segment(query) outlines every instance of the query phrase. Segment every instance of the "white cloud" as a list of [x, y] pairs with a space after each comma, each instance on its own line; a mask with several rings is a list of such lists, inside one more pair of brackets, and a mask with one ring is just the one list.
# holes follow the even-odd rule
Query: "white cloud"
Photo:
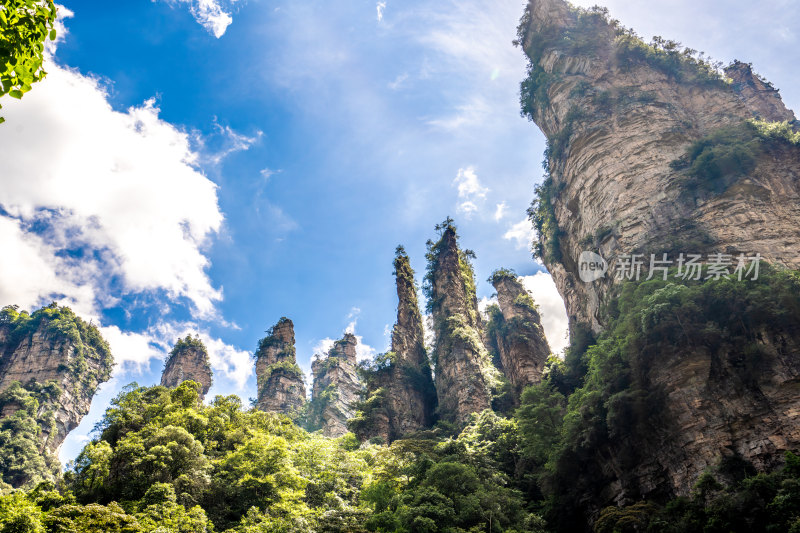
[[379, 1], [376, 6], [377, 14], [377, 19], [379, 23], [383, 20], [384, 12], [384, 11], [386, 7], [386, 2], [384, 1]]
[[487, 309], [490, 305], [494, 305], [498, 304], [498, 300], [496, 296], [488, 297], [483, 296], [478, 302], [478, 307], [480, 313], [485, 315]]
[[184, 4], [188, 4], [191, 13], [197, 22], [217, 38], [222, 37], [226, 31], [229, 25], [233, 22], [231, 10], [236, 0], [164, 0], [169, 4], [173, 6]]
[[521, 276], [522, 283], [531, 294], [540, 309], [541, 322], [547, 339], [553, 353], [560, 354], [568, 344], [568, 321], [564, 303], [549, 273], [541, 272], [529, 276]]
[[392, 90], [398, 90], [404, 83], [409, 77], [408, 73], [402, 73], [396, 77], [394, 81], [390, 82], [387, 86]]
[[271, 177], [282, 172], [282, 170], [280, 169], [274, 170], [269, 168], [265, 168], [260, 171], [260, 175], [261, 175], [265, 182], [270, 180]]
[[[160, 119], [154, 99], [120, 113], [112, 109], [100, 81], [47, 61], [48, 76], [21, 100], [7, 101], [2, 110], [7, 121], [0, 129], [0, 141], [7, 155], [0, 181], [0, 230], [5, 248], [16, 251], [0, 255], [0, 273], [5, 274], [0, 300], [31, 308], [54, 298], [74, 306], [83, 315], [95, 315], [98, 307], [113, 301], [108, 289], [109, 280], [114, 280], [116, 296], [162, 291], [173, 301], [189, 300], [198, 316], [212, 316], [221, 291], [213, 286], [205, 271], [209, 263], [204, 251], [224, 221], [217, 201], [217, 187], [196, 168], [202, 156], [192, 148], [192, 135]], [[242, 138], [235, 141], [241, 149]]]
[[490, 190], [483, 186], [480, 182], [474, 168], [470, 166], [466, 168], [461, 168], [452, 184], [457, 187], [459, 201], [458, 210], [466, 215], [467, 218], [479, 210], [479, 205], [485, 201], [486, 193]]
[[505, 234], [503, 235], [503, 239], [516, 241], [516, 245], [517, 249], [526, 249], [530, 250], [532, 242], [535, 236], [535, 232], [531, 222], [527, 217], [509, 227]]
[[149, 329], [146, 334], [150, 343], [159, 346], [164, 354], [170, 351], [177, 339], [190, 335], [197, 335], [207, 348], [211, 366], [216, 376], [220, 374], [235, 383], [240, 391], [254, 370], [250, 352], [241, 350], [213, 336], [204, 328], [197, 323], [189, 322], [171, 322], [169, 323], [161, 323]]
[[324, 338], [317, 343], [312, 349], [314, 357], [318, 358], [328, 353], [333, 346], [335, 340], [331, 338]]
[[508, 210], [508, 206], [505, 201], [504, 201], [496, 205], [496, 208], [494, 216], [495, 220], [499, 222], [503, 218], [504, 218]]
[[[357, 307], [352, 307], [346, 318], [350, 321], [346, 327], [344, 332], [354, 335], [357, 341], [356, 351], [357, 361], [371, 360], [377, 352], [375, 348], [363, 342], [363, 336], [356, 334], [356, 328], [359, 314], [361, 313], [361, 309]], [[314, 358], [319, 358], [327, 354], [333, 346], [336, 340], [329, 338], [325, 338], [317, 342], [313, 349]]]
[[[166, 353], [163, 337], [145, 333], [123, 332], [116, 326], [100, 327], [101, 334], [109, 344], [111, 351], [118, 366], [116, 371], [132, 371], [139, 372], [154, 358], [160, 359], [164, 357]], [[177, 340], [177, 336], [172, 341]]]

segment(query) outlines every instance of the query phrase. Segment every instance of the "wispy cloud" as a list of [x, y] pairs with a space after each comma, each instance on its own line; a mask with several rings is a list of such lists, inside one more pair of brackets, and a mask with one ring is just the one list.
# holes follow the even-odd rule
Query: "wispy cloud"
[[535, 232], [531, 222], [527, 217], [509, 227], [505, 234], [503, 235], [503, 239], [515, 241], [517, 249], [530, 249], [535, 235]]
[[384, 1], [379, 1], [381, 2], [377, 2], [376, 8], [377, 14], [377, 19], [379, 23], [383, 20], [384, 12], [386, 8], [386, 2]]
[[232, 14], [232, 9], [237, 0], [162, 0], [173, 6], [184, 5], [188, 5], [191, 13], [197, 22], [203, 26], [206, 30], [217, 38], [222, 37], [230, 25], [233, 21]]
[[486, 199], [486, 195], [489, 190], [481, 184], [474, 168], [470, 166], [459, 170], [457, 175], [452, 184], [457, 187], [459, 201], [458, 210], [468, 218], [477, 211]]

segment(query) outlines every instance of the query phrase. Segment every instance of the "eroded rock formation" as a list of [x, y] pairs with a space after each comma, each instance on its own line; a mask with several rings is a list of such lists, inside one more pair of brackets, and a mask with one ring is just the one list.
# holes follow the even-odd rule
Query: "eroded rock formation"
[[431, 426], [436, 405], [436, 394], [424, 342], [424, 332], [421, 314], [419, 309], [413, 272], [407, 255], [402, 247], [398, 247], [394, 263], [398, 299], [397, 320], [392, 331], [391, 352], [379, 356], [368, 378], [365, 401], [360, 403], [360, 415], [351, 426], [361, 440], [379, 436], [387, 443], [416, 431], [426, 429]]
[[[545, 235], [542, 257], [563, 296], [571, 322], [588, 323], [596, 333], [604, 327], [600, 309], [613, 291], [613, 278], [622, 254], [642, 253], [648, 262], [651, 254], [677, 253], [759, 253], [769, 261], [795, 268], [800, 267], [800, 150], [778, 140], [757, 154], [745, 154], [746, 164], [729, 172], [726, 161], [706, 170], [704, 179], [688, 179], [689, 168], [680, 169], [692, 144], [727, 128], [742, 128], [745, 120], [794, 121], [794, 114], [785, 108], [777, 92], [753, 74], [749, 66], [738, 62], [726, 71], [734, 83], [721, 81], [708, 65], [680, 58], [681, 50], [666, 43], [649, 47], [596, 12], [577, 11], [562, 0], [531, 0], [520, 28], [520, 41], [530, 60], [530, 75], [522, 87], [522, 109], [548, 137], [547, 161], [551, 178], [545, 185], [539, 210], [540, 228]], [[578, 277], [578, 259], [583, 250], [599, 252], [609, 263], [609, 275], [592, 283], [585, 283]]]
[[268, 335], [260, 341], [256, 356], [256, 372], [258, 387], [257, 408], [264, 411], [282, 413], [295, 418], [305, 402], [306, 392], [303, 372], [296, 363], [295, 340], [293, 324], [290, 319], [283, 317], [268, 331]]
[[167, 358], [161, 379], [161, 385], [166, 387], [173, 388], [188, 380], [195, 381], [201, 385], [200, 394], [201, 400], [207, 394], [213, 382], [213, 375], [209, 360], [207, 349], [199, 338], [188, 335], [186, 338], [178, 340]]
[[429, 271], [425, 281], [436, 339], [432, 357], [435, 367], [435, 382], [438, 400], [439, 415], [444, 419], [462, 424], [468, 421], [469, 415], [490, 407], [491, 399], [490, 384], [494, 368], [483, 342], [482, 321], [478, 310], [474, 276], [469, 260], [469, 252], [459, 250], [455, 228], [449, 219], [437, 228], [442, 232], [440, 240], [429, 245]]
[[[28, 414], [38, 425], [37, 434], [25, 435], [19, 433], [34, 429], [19, 422], [14, 430], [16, 438], [34, 439], [42, 456], [57, 463], [56, 455], [63, 441], [89, 411], [92, 399], [99, 385], [109, 379], [114, 364], [108, 345], [94, 326], [83, 321], [68, 308], [53, 305], [30, 314], [17, 312], [15, 307], [5, 307], [0, 314], [0, 408], [3, 419], [16, 416], [18, 412], [28, 410]], [[37, 475], [47, 477], [44, 472], [27, 472], [5, 482], [15, 485], [35, 480]], [[32, 458], [24, 464], [17, 465], [21, 471], [35, 466]], [[15, 459], [8, 455], [3, 467], [9, 467]], [[27, 403], [35, 397], [36, 403]]]
[[538, 310], [533, 299], [513, 272], [501, 269], [495, 272], [491, 281], [497, 293], [498, 301], [497, 310], [489, 310], [491, 327], [487, 329], [487, 334], [493, 337], [488, 340], [497, 350], [500, 362], [500, 370], [508, 379], [515, 391], [518, 398], [524, 387], [540, 382], [545, 363], [551, 352], [542, 327]]
[[322, 429], [324, 436], [339, 437], [348, 432], [347, 421], [354, 416], [356, 404], [362, 387], [357, 372], [357, 339], [352, 333], [346, 333], [342, 339], [335, 342], [327, 354], [315, 358], [312, 362], [313, 385], [311, 401], [308, 414], [308, 425], [310, 429]]
[[[522, 85], [522, 108], [548, 137], [547, 165], [550, 172], [533, 210], [542, 241], [538, 251], [564, 298], [572, 326], [587, 323], [596, 334], [604, 331], [621, 282], [614, 274], [626, 254], [640, 253], [646, 260], [668, 252], [674, 261], [680, 253], [760, 254], [768, 262], [796, 269], [800, 266], [800, 150], [793, 139], [794, 114], [785, 108], [777, 92], [742, 62], [725, 70], [732, 83], [722, 80], [706, 63], [688, 58], [671, 43], [663, 41], [648, 45], [608, 20], [601, 11], [578, 11], [561, 0], [532, 0], [520, 27], [520, 41], [531, 62], [530, 76]], [[726, 457], [737, 456], [761, 469], [776, 465], [783, 451], [800, 448], [800, 399], [795, 392], [799, 376], [797, 330], [754, 333], [761, 359], [757, 366], [744, 371], [742, 365], [749, 357], [742, 347], [726, 344], [724, 333], [687, 346], [678, 337], [660, 340], [662, 347], [649, 348], [662, 356], [632, 362], [647, 387], [636, 394], [664, 394], [659, 424], [645, 417], [645, 424], [607, 437], [591, 463], [602, 472], [604, 486], [585, 491], [584, 498], [595, 505], [622, 504], [641, 498], [686, 495], [704, 468]], [[609, 264], [609, 275], [591, 283], [579, 279], [581, 251], [598, 252]], [[762, 124], [755, 119], [785, 124]]]

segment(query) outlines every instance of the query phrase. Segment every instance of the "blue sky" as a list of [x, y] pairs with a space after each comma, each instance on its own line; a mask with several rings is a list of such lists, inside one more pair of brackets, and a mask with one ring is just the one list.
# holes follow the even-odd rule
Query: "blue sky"
[[[74, 457], [111, 398], [128, 382], [157, 383], [166, 351], [177, 336], [198, 331], [210, 348], [216, 379], [212, 393], [256, 395], [250, 355], [266, 329], [284, 315], [296, 322], [298, 362], [307, 370], [311, 356], [349, 328], [361, 337], [363, 358], [387, 348], [396, 305], [391, 266], [395, 245], [405, 244], [420, 279], [424, 269], [425, 240], [434, 237], [433, 226], [449, 214], [457, 220], [464, 246], [475, 250], [480, 299], [490, 299], [493, 291], [485, 280], [495, 267], [511, 267], [524, 277], [544, 312], [546, 330], [555, 349], [563, 346], [564, 316], [552, 283], [527, 250], [531, 231], [524, 212], [540, 179], [544, 139], [535, 126], [519, 116], [518, 86], [525, 69], [524, 56], [511, 43], [524, 1], [362, 1], [172, 0], [147, 2], [64, 2], [62, 32], [48, 65], [49, 77], [19, 102], [3, 100], [6, 123], [0, 126], [0, 140], [11, 162], [2, 174], [0, 238], [9, 252], [0, 257], [0, 300], [32, 309], [55, 298], [102, 327], [119, 363], [114, 377], [95, 399], [90, 414], [62, 447], [62, 459]], [[798, 109], [798, 11], [793, 2], [635, 2], [607, 1], [613, 15], [646, 37], [656, 34], [680, 40], [721, 60], [749, 60], [782, 91], [788, 106]]]

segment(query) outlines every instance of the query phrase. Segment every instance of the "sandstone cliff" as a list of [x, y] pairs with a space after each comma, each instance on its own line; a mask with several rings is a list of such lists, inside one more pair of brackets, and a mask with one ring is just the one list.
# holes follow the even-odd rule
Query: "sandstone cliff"
[[[785, 108], [776, 90], [739, 62], [726, 69], [727, 81], [710, 65], [662, 38], [647, 46], [632, 33], [609, 21], [602, 10], [576, 10], [561, 0], [532, 0], [520, 25], [519, 40], [530, 60], [529, 77], [522, 84], [522, 109], [549, 138], [545, 164], [549, 175], [530, 211], [540, 237], [537, 250], [564, 298], [572, 328], [583, 323], [602, 336], [614, 315], [623, 282], [614, 275], [626, 254], [642, 254], [646, 262], [667, 252], [674, 261], [680, 253], [760, 254], [769, 263], [796, 269], [800, 264], [800, 151], [794, 114]], [[751, 326], [756, 317], [744, 314], [740, 322], [747, 345], [731, 342], [733, 327], [718, 328], [719, 316], [732, 316], [733, 308], [751, 309], [755, 292], [694, 317], [700, 324], [682, 323], [675, 297], [641, 313], [675, 323], [675, 328], [619, 364], [631, 367], [635, 385], [619, 385], [597, 410], [631, 422], [621, 430], [599, 429], [590, 452], [576, 444], [575, 477], [564, 482], [567, 491], [586, 489], [580, 497], [588, 507], [687, 494], [703, 469], [724, 457], [737, 456], [763, 470], [779, 462], [781, 451], [800, 449], [800, 398], [796, 393], [800, 368], [796, 362], [799, 330], [793, 322], [759, 329]], [[599, 253], [609, 264], [609, 274], [595, 282], [581, 282], [579, 256], [583, 250]], [[659, 405], [658, 413], [645, 416], [635, 411], [637, 405]], [[593, 356], [611, 357], [602, 343]], [[659, 325], [641, 322], [637, 334]], [[685, 331], [707, 325], [694, 338]], [[596, 474], [594, 486], [586, 479]]]
[[[661, 39], [648, 46], [630, 32], [608, 21], [602, 11], [578, 11], [562, 0], [532, 0], [520, 25], [519, 40], [530, 60], [529, 76], [521, 88], [523, 112], [539, 126], [549, 140], [545, 163], [550, 174], [532, 211], [542, 240], [539, 252], [564, 298], [571, 323], [588, 323], [596, 333], [603, 327], [600, 309], [614, 289], [613, 275], [622, 254], [642, 253], [648, 261], [651, 254], [672, 253], [759, 253], [768, 260], [795, 268], [800, 265], [800, 150], [786, 142], [760, 135], [744, 124], [747, 119], [794, 122], [794, 114], [785, 108], [776, 90], [753, 74], [748, 64], [736, 63], [726, 71], [733, 83], [724, 82], [708, 63], [689, 58], [677, 44]], [[609, 275], [593, 283], [583, 283], [578, 276], [578, 258], [583, 250], [597, 251], [609, 262]], [[688, 151], [702, 141], [694, 160], [686, 161]]]
[[336, 341], [327, 354], [315, 358], [312, 362], [313, 385], [312, 390], [312, 398], [308, 408], [308, 426], [310, 430], [322, 429], [324, 436], [339, 437], [348, 432], [347, 421], [355, 415], [355, 405], [358, 401], [362, 386], [357, 373], [357, 357], [356, 352], [357, 340], [353, 334], [347, 332], [342, 339]]
[[386, 443], [414, 432], [429, 428], [432, 424], [436, 403], [436, 394], [424, 342], [424, 329], [417, 299], [414, 275], [409, 259], [403, 248], [398, 247], [394, 263], [398, 299], [397, 320], [392, 332], [391, 351], [378, 357], [374, 367], [365, 372], [367, 388], [364, 401], [359, 403], [359, 416], [351, 421], [350, 427], [362, 440], [379, 436]]
[[490, 407], [491, 401], [490, 384], [496, 372], [483, 342], [482, 321], [478, 310], [474, 275], [469, 260], [472, 251], [462, 251], [458, 247], [456, 230], [449, 218], [436, 228], [442, 233], [438, 243], [429, 242], [428, 269], [424, 285], [433, 322], [436, 339], [432, 357], [435, 367], [435, 384], [437, 393], [439, 414], [442, 419], [462, 424], [469, 420], [469, 415]]
[[161, 385], [170, 388], [176, 387], [188, 379], [201, 384], [200, 395], [201, 400], [207, 394], [213, 382], [213, 376], [206, 348], [200, 339], [189, 335], [184, 339], [178, 340], [167, 358], [161, 379]]
[[541, 381], [545, 363], [551, 352], [542, 327], [538, 309], [533, 299], [513, 272], [501, 269], [494, 273], [490, 279], [497, 293], [499, 306], [487, 310], [490, 318], [487, 328], [488, 345], [493, 347], [497, 353], [501, 372], [507, 377], [513, 388], [517, 399], [525, 387]]
[[[24, 312], [18, 313], [15, 307], [5, 307], [0, 314], [0, 405], [2, 417], [0, 424], [5, 430], [7, 421], [14, 437], [20, 441], [16, 444], [3, 440], [3, 446], [11, 446], [15, 453], [7, 455], [0, 474], [8, 484], [17, 485], [52, 476], [43, 471], [35, 472], [36, 464], [33, 460], [14, 466], [14, 457], [24, 461], [21, 450], [30, 445], [35, 445], [40, 455], [51, 462], [55, 461], [58, 450], [68, 433], [76, 427], [88, 412], [94, 395], [99, 385], [109, 379], [114, 362], [108, 346], [94, 326], [83, 321], [68, 308], [53, 304], [30, 315]], [[12, 477], [8, 477], [10, 470], [14, 470]]]
[[306, 394], [303, 372], [296, 363], [295, 340], [293, 325], [292, 321], [287, 318], [283, 317], [268, 331], [268, 336], [260, 340], [256, 356], [256, 372], [258, 387], [257, 408], [264, 411], [281, 413], [296, 417], [305, 402]]

